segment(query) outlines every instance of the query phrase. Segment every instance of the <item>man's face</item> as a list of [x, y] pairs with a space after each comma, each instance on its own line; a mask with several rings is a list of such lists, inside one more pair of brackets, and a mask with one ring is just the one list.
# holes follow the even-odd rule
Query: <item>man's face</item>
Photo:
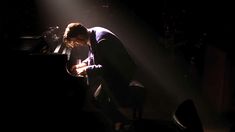
[[78, 46], [86, 46], [88, 41], [88, 39], [80, 38], [79, 36], [75, 38], [70, 38], [70, 40], [66, 42], [68, 46], [68, 47], [73, 48], [77, 47]]

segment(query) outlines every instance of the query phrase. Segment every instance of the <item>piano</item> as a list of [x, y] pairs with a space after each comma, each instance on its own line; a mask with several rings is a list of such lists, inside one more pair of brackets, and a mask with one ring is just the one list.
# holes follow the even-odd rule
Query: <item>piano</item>
[[37, 121], [42, 118], [49, 119], [49, 118], [54, 120], [66, 116], [66, 114], [78, 113], [78, 111], [82, 109], [85, 102], [87, 88], [86, 79], [82, 77], [77, 77], [70, 75], [66, 69], [67, 56], [60, 54], [16, 54], [8, 57], [8, 61], [4, 61], [4, 71], [2, 75], [1, 73], [3, 79], [1, 87], [2, 109], [5, 117], [4, 120], [13, 119], [25, 119], [29, 121]]

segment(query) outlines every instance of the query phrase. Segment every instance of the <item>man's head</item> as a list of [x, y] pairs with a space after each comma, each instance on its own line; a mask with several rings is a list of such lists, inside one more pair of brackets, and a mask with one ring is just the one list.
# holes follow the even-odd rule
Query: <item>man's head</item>
[[87, 45], [87, 43], [89, 39], [89, 33], [86, 27], [84, 26], [80, 23], [70, 23], [66, 28], [63, 36], [63, 40], [66, 46], [66, 47], [71, 48], [73, 48], [79, 46], [83, 46]]

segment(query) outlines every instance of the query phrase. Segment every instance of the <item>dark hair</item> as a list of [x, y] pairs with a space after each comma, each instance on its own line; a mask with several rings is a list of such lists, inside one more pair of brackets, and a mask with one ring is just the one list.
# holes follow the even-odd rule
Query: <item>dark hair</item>
[[80, 38], [88, 39], [88, 32], [87, 28], [80, 23], [71, 23], [66, 27], [63, 37], [64, 42], [65, 40], [69, 40], [71, 38], [77, 37], [79, 35], [82, 37]]

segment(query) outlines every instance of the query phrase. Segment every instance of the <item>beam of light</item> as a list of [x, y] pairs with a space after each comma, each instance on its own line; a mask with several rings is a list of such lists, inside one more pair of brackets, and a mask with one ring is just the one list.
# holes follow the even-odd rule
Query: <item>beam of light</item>
[[[148, 90], [154, 94], [163, 95], [171, 96], [171, 105], [176, 102], [176, 104], [189, 97], [194, 96], [194, 91], [187, 80], [184, 77], [184, 72], [188, 69], [182, 69], [181, 65], [184, 65], [185, 61], [179, 58], [176, 59], [172, 58], [172, 53], [165, 49], [160, 46], [162, 42], [158, 40], [160, 38], [156, 32], [153, 26], [147, 24], [142, 20], [131, 10], [124, 6], [120, 5], [114, 5], [110, 4], [105, 8], [101, 5], [97, 5], [97, 3], [92, 3], [91, 1], [81, 0], [41, 0], [37, 2], [40, 9], [42, 21], [45, 27], [59, 25], [63, 30], [67, 24], [71, 22], [80, 22], [89, 28], [89, 27], [98, 26], [104, 27], [109, 29], [112, 31], [123, 41], [124, 45], [140, 67], [143, 68], [143, 77], [140, 77], [150, 88]], [[159, 100], [154, 100], [158, 103], [162, 102]], [[152, 111], [159, 110], [159, 108], [157, 108]], [[149, 78], [145, 78], [146, 75]], [[165, 107], [171, 107], [169, 105]], [[179, 63], [183, 63], [179, 65]]]
[[41, 8], [41, 17], [46, 26], [53, 25], [61, 25], [62, 29], [69, 23], [78, 21], [82, 23], [87, 27], [98, 26], [106, 27], [112, 31], [124, 42], [125, 46], [136, 61], [140, 65], [144, 68], [145, 72], [154, 78], [155, 82], [158, 82], [169, 94], [180, 97], [179, 90], [185, 85], [183, 81], [179, 79], [184, 77], [181, 72], [178, 68], [170, 58], [168, 58], [170, 53], [165, 53], [164, 49], [158, 46], [160, 42], [158, 41], [158, 37], [154, 31], [154, 29], [151, 29], [151, 25], [147, 25], [144, 21], [140, 19], [130, 10], [124, 6], [118, 6], [109, 5], [109, 8], [103, 8], [102, 5], [95, 5], [98, 3], [93, 3], [89, 1], [81, 0], [41, 0], [38, 4]]

